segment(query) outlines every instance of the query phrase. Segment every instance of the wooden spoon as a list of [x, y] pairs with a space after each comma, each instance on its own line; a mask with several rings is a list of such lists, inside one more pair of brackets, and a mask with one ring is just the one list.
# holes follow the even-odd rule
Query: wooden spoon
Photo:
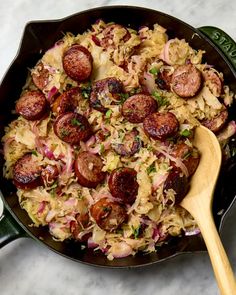
[[195, 173], [191, 179], [190, 185], [190, 189], [188, 193], [181, 203], [181, 206], [187, 210], [195, 219], [200, 229], [206, 245], [210, 257], [217, 282], [222, 295], [236, 295], [236, 284], [234, 275], [227, 256], [216, 229], [213, 219], [212, 210], [212, 202], [215, 185], [217, 180], [221, 165], [222, 155], [219, 143], [215, 135], [210, 130], [202, 126], [196, 128], [194, 140], [194, 144], [199, 150], [201, 154], [201, 157], [199, 165]]

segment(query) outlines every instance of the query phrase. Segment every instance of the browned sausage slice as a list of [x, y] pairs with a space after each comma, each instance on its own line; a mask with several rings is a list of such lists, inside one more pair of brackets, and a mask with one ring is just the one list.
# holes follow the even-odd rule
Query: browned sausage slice
[[185, 98], [192, 97], [196, 95], [200, 89], [201, 87], [202, 81], [202, 77], [201, 73], [194, 65], [190, 64], [186, 65], [182, 65], [177, 67], [172, 76], [172, 88], [175, 93], [179, 96]]
[[94, 188], [105, 179], [105, 174], [102, 170], [103, 166], [103, 162], [99, 156], [88, 152], [81, 152], [83, 153], [79, 153], [74, 165], [75, 173], [76, 174], [78, 183], [85, 187]]
[[109, 77], [95, 82], [92, 87], [92, 90], [90, 98], [90, 103], [91, 107], [101, 112], [106, 112], [108, 108], [104, 107], [104, 102], [110, 102], [107, 104], [112, 104], [112, 102], [117, 103], [120, 99], [120, 95], [123, 91], [123, 85], [121, 81], [114, 77]]
[[228, 112], [226, 108], [220, 112], [217, 116], [211, 119], [208, 119], [204, 120], [201, 122], [202, 124], [203, 125], [209, 129], [213, 132], [216, 133], [221, 130], [224, 126], [228, 118]]
[[45, 168], [42, 169], [42, 171], [41, 176], [43, 181], [46, 186], [48, 186], [52, 185], [57, 178], [59, 174], [59, 172], [57, 166], [48, 164]]
[[31, 74], [33, 82], [38, 89], [42, 90], [46, 87], [49, 82], [49, 75], [50, 77], [49, 71], [44, 65], [42, 62], [39, 62], [35, 67], [32, 72]]
[[92, 132], [91, 127], [87, 119], [83, 116], [79, 114], [70, 112], [70, 113], [63, 114], [57, 117], [55, 121], [53, 126], [55, 134], [62, 140], [73, 145], [79, 144], [81, 140], [82, 141], [86, 141], [90, 136]]
[[88, 213], [81, 214], [77, 213], [75, 217], [76, 220], [71, 221], [70, 224], [70, 231], [72, 235], [72, 237], [76, 240], [84, 242], [87, 240], [90, 235], [86, 234], [87, 235], [82, 236], [82, 238], [79, 237], [79, 235], [82, 231], [88, 227], [90, 222], [89, 215]]
[[[175, 145], [173, 150], [170, 155], [176, 158], [180, 158], [186, 167], [188, 171], [189, 176], [193, 175], [197, 168], [200, 160], [200, 155], [197, 149], [189, 147], [188, 145], [182, 142]], [[175, 163], [172, 163], [172, 165], [175, 165]]]
[[132, 204], [135, 200], [138, 193], [138, 190], [139, 186], [137, 180], [137, 173], [134, 169], [125, 167], [121, 167], [123, 168], [118, 168], [112, 171], [108, 181], [108, 185], [111, 193], [113, 197], [117, 199], [119, 202], [127, 204]]
[[42, 185], [41, 171], [41, 167], [38, 164], [33, 157], [31, 153], [28, 153], [24, 155], [24, 156], [17, 160], [13, 168], [13, 182], [17, 188], [28, 190], [36, 188], [38, 186]]
[[94, 219], [100, 228], [101, 228], [106, 231], [111, 232], [115, 230], [126, 220], [127, 216], [126, 210], [125, 210], [123, 206], [116, 202], [111, 201], [105, 198], [101, 199], [91, 206], [90, 211], [91, 215]]
[[126, 33], [124, 37], [123, 36], [123, 41], [125, 42], [129, 40], [131, 36], [128, 30], [122, 26], [118, 24], [113, 24], [108, 26], [103, 30], [102, 35], [103, 33], [103, 38], [101, 39], [100, 44], [103, 48], [115, 48], [114, 39], [114, 29], [120, 29], [122, 28], [126, 30]]
[[16, 103], [16, 112], [24, 117], [25, 119], [34, 121], [35, 120], [40, 120], [45, 114], [47, 110], [47, 102], [45, 97], [41, 92], [37, 91], [27, 91], [22, 95]]
[[124, 103], [122, 107], [122, 113], [123, 115], [129, 122], [134, 123], [140, 123], [149, 115], [157, 110], [157, 103], [151, 96], [143, 94], [137, 94], [128, 98]]
[[175, 135], [175, 134], [178, 130], [179, 126], [179, 123], [176, 117], [173, 113], [169, 112], [165, 113], [159, 113], [157, 112], [150, 115], [144, 120], [143, 125], [145, 133], [152, 138], [158, 140], [164, 140]]
[[155, 81], [159, 88], [163, 90], [170, 90], [170, 87], [172, 79], [172, 75], [170, 75], [168, 70], [164, 70], [159, 72]]
[[173, 189], [175, 193], [175, 204], [179, 204], [186, 195], [189, 189], [189, 187], [188, 178], [184, 175], [182, 174], [180, 170], [176, 169], [175, 169], [171, 171], [168, 176], [164, 183], [163, 188], [164, 193], [166, 193], [168, 189]]
[[221, 95], [222, 91], [222, 81], [218, 74], [214, 71], [211, 69], [207, 70], [206, 69], [203, 73], [203, 77], [207, 86], [208, 86], [212, 93], [217, 97], [219, 97]]
[[123, 156], [131, 156], [133, 155], [140, 149], [141, 145], [141, 141], [139, 137], [138, 138], [139, 132], [136, 130], [138, 129], [134, 129], [125, 134], [123, 141], [121, 144], [114, 144], [112, 145], [113, 149], [120, 155]]
[[89, 78], [91, 74], [93, 66], [93, 61], [92, 56], [88, 49], [83, 46], [79, 45], [73, 45], [64, 53], [62, 61], [63, 63], [63, 67], [67, 75], [72, 79], [76, 81], [83, 81]]
[[78, 100], [79, 101], [83, 99], [80, 89], [77, 87], [76, 87], [66, 91], [59, 96], [57, 97], [52, 106], [52, 111], [57, 114], [59, 115], [62, 114], [69, 112], [73, 112], [76, 108], [78, 104]]

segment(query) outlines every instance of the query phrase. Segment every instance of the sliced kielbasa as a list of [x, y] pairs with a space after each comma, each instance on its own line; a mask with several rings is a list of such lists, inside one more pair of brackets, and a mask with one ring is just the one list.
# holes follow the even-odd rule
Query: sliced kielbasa
[[34, 158], [34, 156], [30, 153], [28, 153], [24, 155], [24, 156], [17, 160], [13, 168], [13, 182], [17, 188], [28, 190], [36, 188], [38, 186], [42, 185], [41, 170], [41, 168], [37, 162]]
[[210, 69], [203, 71], [203, 77], [207, 86], [208, 86], [211, 92], [217, 97], [219, 97], [220, 96], [222, 92], [222, 83], [223, 85], [222, 81], [217, 72], [216, 73], [213, 69]]
[[206, 119], [202, 121], [201, 122], [202, 126], [203, 125], [212, 131], [212, 132], [216, 133], [222, 129], [227, 121], [228, 117], [228, 112], [226, 108], [225, 108], [216, 116], [211, 119]]
[[117, 24], [113, 24], [108, 26], [102, 32], [103, 37], [100, 42], [100, 46], [101, 46], [104, 48], [115, 48], [114, 39], [114, 29], [120, 29], [122, 28], [126, 30], [126, 34], [124, 35], [123, 40], [125, 42], [129, 40], [131, 36], [128, 30], [121, 25]]
[[137, 173], [134, 169], [126, 167], [121, 167], [123, 168], [118, 168], [112, 171], [108, 181], [108, 185], [111, 193], [113, 197], [117, 199], [117, 201], [118, 201], [125, 204], [132, 204], [135, 200], [138, 193], [139, 183], [138, 185], [137, 178]]
[[69, 112], [73, 112], [76, 108], [78, 104], [78, 102], [82, 100], [84, 98], [83, 97], [79, 88], [77, 87], [73, 88], [72, 88], [66, 91], [59, 96], [57, 97], [52, 106], [52, 111], [57, 114], [59, 115], [62, 114]]
[[139, 137], [139, 133], [136, 128], [126, 133], [123, 139], [122, 143], [114, 143], [112, 146], [113, 148], [119, 155], [124, 156], [131, 156], [133, 155], [140, 149], [141, 145], [141, 141]]
[[67, 75], [72, 79], [76, 81], [83, 81], [89, 78], [91, 74], [93, 66], [93, 59], [91, 54], [88, 50], [88, 49], [83, 46], [79, 45], [72, 45], [64, 54], [62, 59], [63, 65], [63, 67]]
[[44, 116], [47, 111], [47, 102], [45, 97], [42, 92], [36, 91], [27, 91], [22, 95], [16, 103], [16, 112], [24, 117], [25, 119], [33, 121], [35, 120], [39, 120]]
[[159, 72], [156, 79], [155, 80], [156, 83], [159, 88], [163, 90], [170, 90], [171, 80], [172, 82], [172, 75], [168, 72], [170, 71], [166, 69], [164, 70]]
[[35, 85], [39, 90], [43, 90], [47, 85], [49, 83], [49, 79], [50, 75], [49, 70], [46, 68], [45, 68], [44, 64], [40, 61], [35, 67], [32, 71], [31, 74], [33, 82]]
[[108, 104], [116, 103], [120, 101], [120, 95], [123, 91], [123, 85], [121, 81], [114, 77], [110, 77], [100, 80], [99, 80], [93, 83], [92, 90], [90, 98], [90, 103], [91, 107], [101, 112], [105, 112], [108, 110], [107, 109], [104, 105], [105, 103]]
[[108, 200], [107, 198], [103, 198], [101, 199], [91, 206], [90, 211], [91, 215], [94, 219], [99, 227], [104, 230], [110, 232], [114, 231], [115, 230], [120, 227], [121, 224], [126, 221], [127, 217], [127, 214], [125, 208], [120, 204], [116, 202]]
[[78, 154], [78, 155], [74, 165], [75, 172], [77, 179], [78, 183], [85, 187], [94, 188], [100, 183], [104, 180], [106, 174], [102, 171], [103, 165], [101, 158], [97, 155], [87, 152], [82, 152]]
[[164, 140], [175, 135], [178, 130], [179, 126], [179, 123], [175, 115], [171, 112], [161, 113], [155, 112], [157, 113], [153, 113], [147, 117], [146, 118], [143, 123], [143, 127], [146, 134], [152, 138], [158, 140]]
[[49, 186], [53, 184], [58, 177], [59, 176], [59, 172], [57, 166], [49, 164], [44, 168], [42, 169], [41, 176], [43, 181], [46, 186]]
[[164, 183], [163, 187], [164, 195], [169, 189], [173, 189], [175, 193], [175, 204], [179, 204], [183, 199], [186, 195], [189, 189], [189, 184], [188, 179], [179, 169], [175, 169], [171, 171], [170, 171]]
[[[171, 153], [171, 156], [175, 157], [180, 159], [186, 167], [188, 171], [189, 176], [193, 175], [197, 168], [200, 160], [200, 155], [197, 149], [195, 148], [193, 148], [182, 142], [175, 145]], [[172, 165], [175, 165], [175, 163], [172, 163]]]
[[182, 65], [177, 67], [172, 76], [172, 82], [171, 80], [172, 86], [172, 90], [179, 96], [185, 98], [192, 97], [196, 95], [200, 89], [202, 84], [202, 77], [201, 73], [195, 66], [191, 64], [186, 64], [188, 65]]
[[139, 123], [143, 122], [146, 117], [157, 110], [157, 103], [151, 96], [143, 94], [135, 94], [127, 99], [124, 103], [122, 107], [122, 113], [123, 115], [129, 122], [134, 123]]
[[86, 141], [91, 135], [92, 134], [91, 127], [87, 119], [82, 115], [75, 113], [70, 113], [72, 112], [64, 114], [58, 116], [55, 121], [53, 126], [55, 134], [62, 140], [68, 143], [73, 145], [78, 144], [82, 141]]
[[76, 220], [72, 220], [70, 223], [70, 231], [74, 239], [79, 241], [84, 242], [89, 238], [90, 234], [86, 234], [81, 237], [78, 235], [85, 229], [90, 225], [90, 221], [89, 214], [87, 213], [77, 213], [75, 217]]
[[101, 129], [97, 131], [95, 135], [95, 137], [96, 143], [100, 143], [106, 140], [106, 138], [110, 136], [111, 134], [109, 130], [104, 129], [104, 130]]

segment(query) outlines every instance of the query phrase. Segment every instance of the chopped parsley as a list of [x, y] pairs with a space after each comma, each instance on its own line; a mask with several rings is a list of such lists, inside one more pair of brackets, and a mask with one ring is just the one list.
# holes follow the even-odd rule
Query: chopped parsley
[[135, 88], [130, 91], [130, 95], [134, 95], [139, 93], [143, 90], [140, 88]]
[[156, 171], [155, 163], [152, 163], [146, 170], [148, 175], [153, 172], [157, 172]]
[[180, 134], [181, 136], [185, 137], [189, 137], [191, 134], [191, 130], [185, 129], [181, 131]]
[[107, 213], [111, 211], [111, 207], [103, 206], [105, 207], [102, 207], [103, 212], [106, 212]]
[[112, 110], [108, 109], [110, 110], [107, 110], [106, 114], [105, 112], [105, 119], [110, 119], [110, 118], [112, 114]]
[[72, 118], [71, 120], [71, 124], [74, 126], [80, 126], [83, 124], [75, 118]]
[[81, 93], [84, 98], [87, 99], [89, 98], [92, 90], [92, 86], [90, 82], [86, 84], [81, 86]]
[[159, 92], [156, 91], [152, 93], [152, 95], [157, 102], [158, 102], [158, 106], [167, 106], [169, 105], [169, 101], [165, 98], [161, 96]]
[[185, 160], [191, 156], [192, 155], [192, 151], [187, 152], [183, 157], [183, 160]]
[[70, 133], [71, 132], [66, 129], [62, 128], [60, 131], [60, 136], [63, 138], [69, 135]]
[[103, 154], [105, 150], [104, 144], [101, 144], [100, 147], [100, 153]]
[[127, 93], [121, 93], [119, 94], [120, 98], [120, 99], [119, 103], [122, 104], [129, 98], [129, 94]]
[[36, 150], [32, 150], [31, 152], [33, 155], [38, 157], [37, 151]]
[[154, 67], [155, 68], [151, 68], [149, 71], [149, 73], [150, 73], [156, 76], [159, 72], [159, 69]]
[[231, 150], [231, 155], [233, 158], [236, 154], [236, 147], [233, 147]]
[[140, 234], [141, 226], [140, 225], [136, 228], [132, 227], [134, 226], [131, 227], [132, 229], [133, 234], [135, 239], [139, 239], [138, 238]]
[[50, 188], [53, 189], [55, 189], [58, 185], [57, 181], [55, 181]]

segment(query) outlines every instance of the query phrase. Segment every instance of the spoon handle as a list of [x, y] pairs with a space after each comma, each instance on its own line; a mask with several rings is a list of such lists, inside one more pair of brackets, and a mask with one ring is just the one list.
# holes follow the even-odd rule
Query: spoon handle
[[193, 213], [194, 217], [198, 224], [205, 242], [211, 261], [215, 275], [220, 291], [222, 295], [236, 295], [236, 283], [234, 275], [229, 261], [221, 241], [218, 233], [216, 229], [212, 214], [210, 208], [208, 210], [205, 206], [205, 210], [203, 210], [204, 206], [200, 209], [202, 210], [197, 210]]

